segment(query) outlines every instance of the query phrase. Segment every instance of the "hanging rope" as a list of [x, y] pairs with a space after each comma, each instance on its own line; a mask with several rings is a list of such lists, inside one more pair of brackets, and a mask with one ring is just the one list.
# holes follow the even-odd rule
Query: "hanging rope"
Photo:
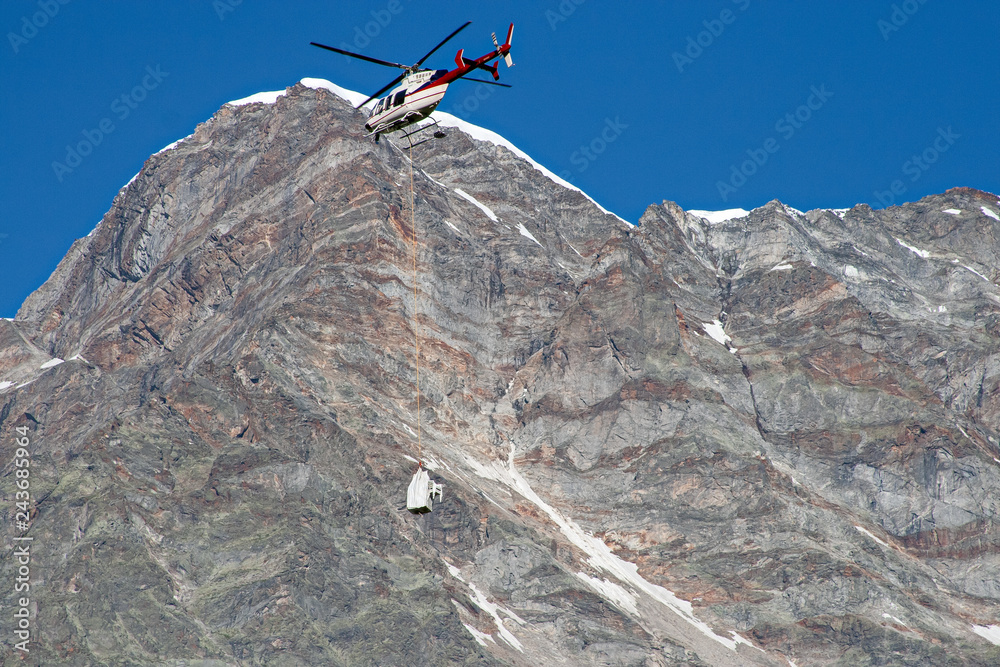
[[411, 143], [409, 161], [410, 159], [410, 198], [411, 220], [412, 256], [413, 290], [413, 313], [412, 318], [413, 322], [416, 378], [416, 407], [417, 413], [418, 467], [422, 465], [422, 436], [420, 406], [420, 373], [419, 326], [417, 316], [418, 295], [417, 286], [417, 266], [416, 262], [417, 250], [417, 239], [415, 217], [413, 168], [413, 148]]

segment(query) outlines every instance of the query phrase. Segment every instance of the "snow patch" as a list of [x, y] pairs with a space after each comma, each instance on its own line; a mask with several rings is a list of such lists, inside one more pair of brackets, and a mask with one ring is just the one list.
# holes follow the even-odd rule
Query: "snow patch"
[[454, 224], [447, 220], [443, 220], [446, 224], [457, 232], [461, 232], [460, 231]]
[[[353, 106], [357, 106], [366, 99], [365, 95], [342, 88], [327, 80], [314, 78], [303, 78], [299, 83], [310, 88], [327, 90], [346, 100]], [[273, 104], [281, 97], [286, 96], [287, 90], [260, 92], [250, 96], [228, 102], [229, 106], [243, 106], [256, 103]]]
[[[422, 464], [425, 469], [432, 472], [437, 471], [440, 467], [436, 461], [427, 457], [421, 462], [421, 461], [408, 455], [404, 455], [404, 458], [413, 463]], [[404, 424], [405, 427], [412, 432], [410, 428]]]
[[613, 216], [626, 225], [633, 226], [619, 216], [604, 208], [585, 192], [552, 172], [533, 159], [523, 151], [512, 144], [509, 140], [494, 132], [468, 122], [448, 113], [435, 110], [434, 115], [438, 120], [440, 125], [447, 127], [454, 127], [468, 134], [474, 139], [491, 143], [495, 145], [504, 147], [530, 164], [544, 175], [557, 184], [580, 193], [604, 213]]
[[952, 208], [948, 208], [950, 209], [945, 209], [941, 212], [948, 214], [953, 215], [959, 215], [963, 212], [961, 210]]
[[169, 144], [155, 153], [153, 154], [156, 155], [168, 151], [176, 147], [180, 143], [192, 135], [188, 135]]
[[14, 382], [10, 381], [0, 381], [0, 391], [4, 390], [14, 385]]
[[527, 237], [535, 243], [540, 247], [544, 247], [527, 229], [522, 223], [518, 223], [518, 229], [521, 235]]
[[64, 360], [59, 358], [54, 358], [46, 362], [39, 367], [42, 370], [49, 369], [64, 363]]
[[[325, 79], [313, 78], [308, 77], [301, 79], [300, 83], [305, 86], [315, 89], [321, 89], [326, 90], [335, 94], [349, 102], [352, 106], [356, 107], [368, 98], [366, 95], [340, 87]], [[377, 100], [372, 100], [372, 102], [377, 102]]]
[[995, 220], [1000, 221], [1000, 216], [995, 212], [988, 208], [984, 206], [981, 209], [983, 214], [994, 219]]
[[858, 278], [860, 274], [857, 268], [851, 265], [845, 265], [844, 270], [844, 275], [849, 278]]
[[909, 627], [902, 621], [896, 617], [891, 615], [887, 613], [882, 613], [883, 618], [891, 619], [892, 620], [899, 625], [905, 627]]
[[606, 579], [600, 579], [596, 577], [592, 577], [582, 572], [578, 572], [577, 576], [589, 585], [601, 595], [625, 611], [635, 616], [639, 616], [636, 604], [636, 596], [619, 585]]
[[991, 282], [988, 278], [974, 269], [968, 266], [963, 265], [965, 269], [966, 269], [976, 275], [983, 279], [983, 280], [987, 282]]
[[[735, 651], [739, 643], [753, 644], [732, 632], [733, 638], [729, 639], [716, 634], [708, 625], [693, 615], [691, 603], [681, 599], [667, 589], [648, 581], [639, 574], [637, 565], [619, 558], [603, 541], [587, 533], [577, 524], [543, 501], [516, 469], [514, 462], [514, 447], [512, 445], [505, 465], [495, 461], [484, 465], [468, 455], [465, 460], [478, 476], [496, 481], [512, 489], [544, 511], [571, 543], [590, 556], [588, 562], [594, 569], [606, 572], [633, 589], [643, 592], [675, 613], [708, 637]], [[585, 581], [599, 594], [605, 594], [595, 579], [588, 577]]]
[[269, 104], [275, 103], [277, 99], [285, 95], [287, 91], [276, 91], [260, 92], [247, 97], [225, 103], [231, 106], [243, 106], [256, 103]]
[[427, 455], [423, 457], [423, 467], [430, 471], [437, 471], [442, 467], [440, 463], [436, 461], [433, 457]]
[[855, 525], [856, 530], [863, 534], [867, 536], [879, 544], [886, 548], [892, 548], [887, 543], [880, 539], [864, 528], [860, 526]]
[[993, 644], [1000, 645], [1000, 625], [994, 625], [984, 626], [972, 625], [973, 632], [974, 632]]
[[850, 209], [844, 208], [839, 209], [826, 209], [837, 216], [838, 218], [843, 219], [845, 215]]
[[476, 206], [486, 214], [492, 221], [499, 222], [498, 218], [492, 210], [474, 197], [463, 190], [459, 188], [455, 188], [454, 191], [461, 196]]
[[432, 177], [424, 170], [420, 170], [422, 174], [432, 182], [437, 185], [445, 189], [449, 188], [443, 184]]
[[[490, 502], [499, 508], [506, 511], [506, 508], [493, 499], [483, 491], [478, 491], [482, 496]], [[1000, 461], [997, 462], [1000, 463]]]
[[906, 243], [900, 239], [896, 238], [897, 243], [902, 246], [921, 257], [927, 259], [932, 254], [928, 251], [919, 249]]
[[749, 215], [749, 211], [740, 208], [730, 209], [717, 211], [691, 210], [688, 213], [704, 219], [711, 224], [718, 224], [733, 219], [741, 218]]
[[504, 607], [498, 605], [489, 601], [486, 597], [475, 585], [470, 583], [469, 586], [475, 597], [475, 602], [477, 606], [491, 615], [494, 620], [501, 638], [511, 646], [523, 653], [523, 647], [519, 641], [506, 627], [498, 612], [503, 611], [506, 615], [522, 625], [526, 622], [514, 613]]
[[484, 647], [487, 647], [486, 639], [495, 643], [495, 639], [490, 635], [479, 631], [479, 630], [472, 626], [463, 622], [462, 624], [470, 633], [477, 642]]
[[775, 266], [768, 272], [779, 271], [785, 271], [794, 269], [793, 264], [783, 263]]
[[712, 338], [728, 348], [731, 341], [731, 339], [725, 332], [722, 324], [719, 320], [715, 320], [711, 323], [702, 325], [705, 332]]

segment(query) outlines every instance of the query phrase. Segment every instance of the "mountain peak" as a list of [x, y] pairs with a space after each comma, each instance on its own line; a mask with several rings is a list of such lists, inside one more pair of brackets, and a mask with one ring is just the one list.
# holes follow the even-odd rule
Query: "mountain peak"
[[[32, 491], [43, 499], [32, 519], [32, 566], [46, 575], [37, 585], [40, 662], [191, 661], [316, 664], [826, 664], [845, 661], [992, 664], [999, 659], [1000, 594], [995, 586], [1000, 528], [1000, 284], [997, 206], [983, 193], [961, 189], [888, 210], [797, 211], [780, 203], [717, 217], [666, 202], [648, 208], [637, 227], [625, 224], [501, 139], [461, 124], [412, 152], [366, 139], [351, 93], [314, 79], [283, 91], [232, 102], [182, 140], [151, 157], [91, 235], [76, 242], [49, 281], [26, 301], [15, 322], [0, 322], [0, 422], [30, 432]], [[405, 510], [406, 488], [419, 460], [445, 490], [431, 513], [415, 517]]]

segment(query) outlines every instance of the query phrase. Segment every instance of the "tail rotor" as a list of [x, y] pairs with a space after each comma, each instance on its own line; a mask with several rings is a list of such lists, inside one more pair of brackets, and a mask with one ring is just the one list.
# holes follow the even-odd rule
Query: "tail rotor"
[[495, 32], [491, 33], [492, 39], [497, 51], [498, 55], [503, 55], [506, 64], [508, 68], [513, 66], [514, 64], [509, 52], [510, 51], [513, 28], [513, 23], [511, 23], [508, 30], [506, 41], [503, 45], [499, 45]]

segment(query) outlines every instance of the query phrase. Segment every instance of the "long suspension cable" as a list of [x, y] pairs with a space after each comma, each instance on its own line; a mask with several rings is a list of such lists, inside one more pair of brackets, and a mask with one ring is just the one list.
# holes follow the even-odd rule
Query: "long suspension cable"
[[411, 144], [409, 160], [410, 164], [410, 198], [411, 220], [412, 258], [413, 288], [413, 313], [412, 317], [413, 323], [416, 378], [416, 407], [417, 413], [418, 465], [422, 465], [422, 436], [420, 406], [420, 370], [419, 327], [417, 315], [418, 296], [417, 285], [417, 266], [416, 262], [417, 250], [417, 239], [415, 217], [413, 167], [413, 148]]

